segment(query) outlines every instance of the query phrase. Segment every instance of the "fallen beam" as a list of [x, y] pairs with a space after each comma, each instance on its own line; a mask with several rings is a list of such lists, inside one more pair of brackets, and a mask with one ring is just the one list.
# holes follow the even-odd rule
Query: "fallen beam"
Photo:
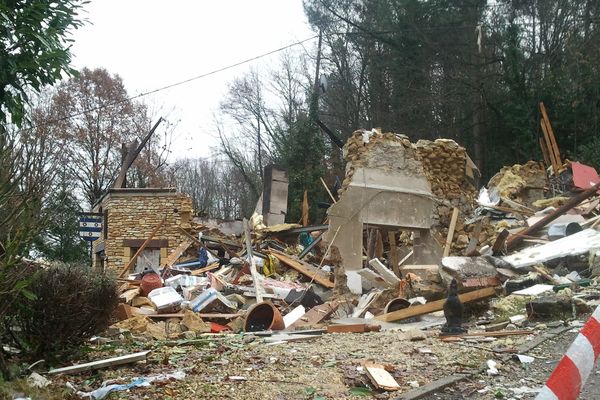
[[452, 341], [459, 338], [485, 337], [496, 337], [517, 336], [535, 334], [535, 331], [529, 330], [514, 330], [510, 331], [483, 332], [467, 333], [458, 335], [454, 335], [440, 336], [438, 338], [443, 341]]
[[334, 283], [330, 281], [328, 275], [319, 269], [301, 261], [297, 260], [291, 258], [285, 254], [275, 250], [271, 249], [270, 251], [272, 255], [276, 257], [280, 261], [289, 267], [299, 272], [323, 286], [327, 288], [334, 288]]
[[590, 188], [573, 197], [563, 205], [558, 208], [528, 228], [512, 236], [508, 239], [506, 244], [509, 251], [523, 241], [524, 237], [532, 234], [538, 231], [542, 228], [582, 202], [595, 194], [600, 188], [600, 182]]
[[81, 364], [55, 369], [48, 371], [48, 374], [71, 374], [85, 371], [92, 370], [130, 363], [145, 360], [150, 351], [145, 351], [122, 356]]
[[[423, 305], [411, 306], [405, 309], [395, 311], [377, 316], [375, 318], [380, 321], [391, 322], [442, 310], [443, 309], [443, 305], [446, 299], [434, 301]], [[463, 303], [482, 299], [496, 295], [496, 288], [490, 287], [459, 295], [460, 299]]]

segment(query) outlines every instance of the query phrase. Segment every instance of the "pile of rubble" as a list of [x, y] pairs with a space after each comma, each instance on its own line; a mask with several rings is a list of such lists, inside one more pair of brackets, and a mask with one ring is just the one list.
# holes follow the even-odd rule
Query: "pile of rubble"
[[[600, 233], [594, 228], [600, 222], [599, 178], [577, 188], [577, 173], [565, 166], [565, 180], [573, 180], [568, 190], [556, 194], [556, 187], [550, 185], [543, 166], [535, 161], [504, 168], [478, 193], [474, 184], [477, 172], [464, 149], [452, 140], [421, 141], [412, 144], [406, 136], [374, 131], [355, 131], [345, 146], [346, 176], [329, 213], [329, 224], [308, 227], [286, 223], [265, 227], [258, 217], [244, 223], [245, 232], [237, 236], [223, 234], [217, 228], [192, 223], [183, 230], [185, 239], [159, 264], [121, 279], [121, 303], [114, 317], [119, 321], [105, 334], [111, 338], [134, 338], [136, 340], [192, 340], [209, 334], [242, 333], [269, 344], [317, 340], [321, 335], [403, 330], [411, 341], [434, 337], [447, 343], [473, 343], [486, 338], [535, 335], [541, 328], [540, 321], [572, 319], [600, 304]], [[384, 192], [390, 192], [383, 205], [393, 204], [394, 199], [431, 203], [430, 214], [422, 221], [432, 221], [425, 231], [423, 225], [412, 225], [412, 219], [404, 227], [381, 221], [368, 206], [355, 200], [361, 197], [355, 189], [368, 188], [372, 178], [356, 176], [360, 173], [380, 180], [371, 189], [378, 191], [367, 203]], [[386, 369], [376, 362], [363, 366], [372, 388], [381, 391], [402, 389]], [[451, 324], [445, 309], [447, 289], [456, 280], [458, 303], [471, 303], [465, 316]], [[370, 243], [355, 245], [341, 229], [356, 213], [364, 212], [359, 221], [368, 225], [360, 231]], [[419, 187], [392, 187], [404, 184], [397, 180], [384, 180], [388, 176], [407, 175], [407, 182], [418, 182]], [[330, 211], [356, 204], [359, 210], [347, 210], [349, 217]], [[353, 260], [360, 259], [360, 265], [350, 265], [348, 243], [356, 247]], [[428, 262], [420, 262], [418, 247], [427, 247]], [[422, 241], [431, 232], [433, 242]]]

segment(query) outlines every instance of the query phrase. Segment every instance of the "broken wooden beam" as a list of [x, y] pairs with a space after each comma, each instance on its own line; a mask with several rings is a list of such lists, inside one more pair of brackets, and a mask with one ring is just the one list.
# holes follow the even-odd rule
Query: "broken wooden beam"
[[328, 274], [319, 269], [300, 260], [296, 260], [283, 253], [273, 249], [270, 249], [270, 253], [274, 256], [280, 261], [289, 267], [299, 272], [323, 286], [327, 288], [334, 288], [334, 283], [330, 281]]
[[180, 245], [169, 254], [163, 265], [164, 265], [169, 268], [173, 266], [173, 265], [181, 256], [191, 245], [193, 241], [189, 239], [187, 239], [180, 243]]
[[517, 245], [522, 242], [523, 238], [536, 232], [582, 202], [595, 194], [600, 188], [600, 183], [597, 184], [573, 197], [564, 204], [531, 226], [508, 238], [506, 245], [508, 250], [512, 249]]
[[374, 332], [378, 332], [381, 330], [381, 326], [376, 324], [368, 324], [363, 323], [359, 324], [345, 324], [327, 325], [327, 333], [357, 333]]
[[[378, 320], [387, 322], [391, 322], [442, 310], [446, 299], [442, 299], [421, 305], [411, 306], [407, 308], [380, 315], [375, 317]], [[478, 300], [493, 296], [497, 293], [494, 287], [490, 287], [458, 295], [462, 303]]]
[[441, 334], [438, 338], [444, 341], [452, 341], [458, 338], [483, 337], [495, 337], [518, 336], [527, 335], [536, 333], [532, 330], [508, 330], [506, 331], [486, 332], [482, 332], [468, 333], [457, 335], [448, 335], [442, 336]]

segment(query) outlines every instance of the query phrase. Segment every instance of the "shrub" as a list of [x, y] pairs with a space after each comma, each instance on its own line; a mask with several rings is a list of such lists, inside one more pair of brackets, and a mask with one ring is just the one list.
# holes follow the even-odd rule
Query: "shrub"
[[93, 335], [105, 330], [110, 323], [111, 315], [118, 303], [117, 285], [115, 280], [106, 276], [95, 274], [87, 268], [70, 265], [63, 265], [40, 270], [34, 274], [27, 289], [36, 297], [28, 302], [19, 304], [13, 308], [11, 326], [12, 335], [24, 350], [32, 354], [47, 354], [65, 350], [80, 344]]

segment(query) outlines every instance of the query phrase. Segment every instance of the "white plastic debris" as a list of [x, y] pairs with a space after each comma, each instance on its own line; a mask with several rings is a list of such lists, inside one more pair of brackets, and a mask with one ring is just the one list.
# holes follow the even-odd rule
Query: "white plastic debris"
[[535, 358], [530, 356], [519, 354], [516, 355], [516, 356], [521, 363], [524, 364], [532, 363], [535, 359]]
[[498, 193], [497, 189], [493, 188], [489, 191], [484, 186], [480, 190], [478, 198], [478, 204], [484, 207], [490, 207], [497, 206], [500, 202], [500, 197]]
[[418, 381], [409, 381], [408, 383], [410, 387], [414, 388], [418, 388], [420, 387], [420, 383], [419, 385]]
[[498, 369], [496, 368], [497, 364], [494, 360], [487, 360], [487, 364], [488, 368], [487, 373], [489, 375], [498, 375], [499, 373]]
[[362, 139], [364, 144], [368, 144], [370, 141], [371, 131], [364, 130], [362, 134]]

